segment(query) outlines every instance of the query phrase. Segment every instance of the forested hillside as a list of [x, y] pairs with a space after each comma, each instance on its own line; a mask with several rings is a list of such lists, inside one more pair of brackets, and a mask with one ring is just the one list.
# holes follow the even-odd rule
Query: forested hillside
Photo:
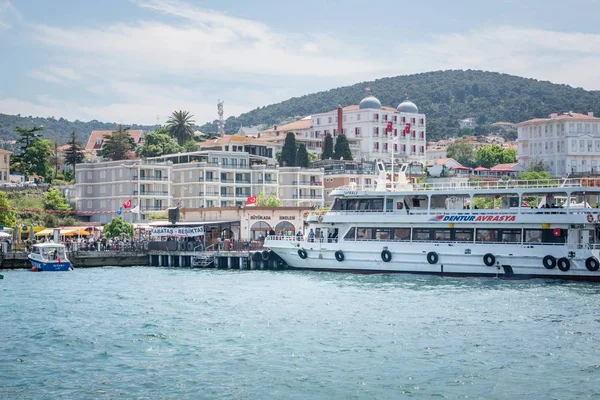
[[[450, 70], [380, 79], [290, 99], [283, 102], [259, 108], [226, 121], [226, 132], [231, 133], [236, 132], [240, 125], [249, 126], [260, 124], [275, 124], [299, 116], [304, 116], [333, 109], [339, 104], [344, 105], [358, 104], [365, 95], [365, 88], [370, 87], [371, 93], [380, 99], [383, 105], [396, 106], [404, 99], [405, 93], [419, 107], [419, 111], [427, 115], [428, 124], [427, 135], [429, 140], [455, 136], [458, 131], [458, 120], [468, 117], [476, 117], [479, 124], [487, 124], [495, 122], [519, 122], [536, 117], [545, 117], [552, 112], [565, 112], [570, 110], [583, 113], [591, 109], [600, 115], [600, 91], [590, 91], [565, 85], [491, 72]], [[202, 132], [216, 132], [217, 126], [215, 121], [200, 127]]]
[[[56, 118], [27, 117], [23, 117], [19, 115], [12, 115], [0, 114], [0, 140], [8, 140], [19, 138], [14, 129], [15, 125], [26, 128], [31, 128], [35, 126], [44, 126], [42, 134], [44, 138], [53, 140], [56, 136], [60, 143], [66, 143], [69, 138], [69, 134], [75, 129], [81, 141], [85, 144], [90, 134], [94, 130], [113, 130], [117, 128], [117, 123], [110, 123], [100, 122], [95, 120], [87, 122], [77, 121], [69, 121], [63, 118], [55, 119]], [[131, 129], [141, 129], [146, 131], [153, 130], [154, 126], [131, 125]], [[134, 115], [131, 119], [135, 119]]]
[[[383, 105], [396, 106], [405, 98], [405, 93], [419, 107], [419, 111], [427, 115], [427, 135], [429, 140], [455, 136], [458, 131], [458, 120], [469, 117], [475, 117], [480, 125], [496, 122], [519, 122], [536, 117], [546, 117], [549, 113], [572, 111], [585, 113], [590, 109], [600, 116], [600, 91], [590, 91], [565, 85], [491, 72], [450, 70], [380, 79], [294, 98], [275, 104], [258, 108], [242, 115], [228, 118], [226, 122], [226, 133], [236, 133], [240, 126], [267, 125], [278, 124], [292, 119], [330, 110], [340, 105], [358, 104], [366, 94], [365, 88], [370, 87], [371, 93], [380, 99]], [[30, 127], [44, 125], [44, 138], [59, 137], [64, 143], [72, 129], [76, 131], [84, 143], [92, 130], [112, 130], [116, 128], [116, 123], [69, 121], [64, 119], [25, 117], [0, 114], [0, 139], [15, 139], [14, 126]], [[217, 122], [213, 121], [200, 127], [201, 132], [217, 133]], [[132, 125], [132, 129], [152, 130], [156, 127]], [[132, 115], [130, 120], [135, 120], [136, 116]]]

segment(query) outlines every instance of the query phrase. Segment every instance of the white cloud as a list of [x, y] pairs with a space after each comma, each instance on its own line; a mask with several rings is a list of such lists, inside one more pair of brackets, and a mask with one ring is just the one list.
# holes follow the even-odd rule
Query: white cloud
[[0, 30], [3, 30], [11, 28], [15, 22], [20, 23], [22, 19], [21, 15], [17, 9], [10, 0], [0, 0]]

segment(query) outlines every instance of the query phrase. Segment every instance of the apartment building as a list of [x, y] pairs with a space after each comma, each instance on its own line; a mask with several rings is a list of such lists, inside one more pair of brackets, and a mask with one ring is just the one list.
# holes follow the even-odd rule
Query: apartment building
[[[99, 162], [94, 162], [78, 164], [76, 170], [75, 201], [76, 209], [82, 211], [91, 216], [91, 221], [104, 223], [109, 222], [113, 219], [120, 208], [125, 219], [130, 222], [148, 221], [150, 213], [165, 210], [172, 205], [173, 198], [171, 190], [172, 166], [170, 162], [159, 162], [152, 160], [137, 160], [130, 160]], [[131, 208], [122, 208], [123, 204], [131, 200]], [[131, 213], [132, 209], [140, 211], [136, 213]]]
[[278, 195], [284, 206], [304, 207], [322, 207], [325, 205], [324, 192], [323, 169], [319, 168], [284, 167], [278, 169], [279, 176]]
[[0, 148], [0, 183], [10, 183], [10, 162], [11, 152]]

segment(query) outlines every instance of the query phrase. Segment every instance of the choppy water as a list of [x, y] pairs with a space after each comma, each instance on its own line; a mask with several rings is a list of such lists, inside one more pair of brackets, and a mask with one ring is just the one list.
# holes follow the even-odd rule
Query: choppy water
[[493, 279], [452, 279], [429, 276], [391, 275], [361, 275], [303, 272], [176, 270], [152, 268], [78, 269], [71, 273], [34, 273], [23, 271], [4, 271], [5, 279], [0, 281], [0, 399], [129, 399], [133, 398], [196, 399], [396, 399], [400, 398], [497, 399], [569, 399], [600, 398], [600, 284], [541, 281], [500, 281]]

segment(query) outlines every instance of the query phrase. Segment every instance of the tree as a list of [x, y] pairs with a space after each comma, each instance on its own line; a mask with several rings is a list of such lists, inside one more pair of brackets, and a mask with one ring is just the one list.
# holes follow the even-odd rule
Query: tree
[[296, 165], [296, 154], [297, 152], [295, 134], [292, 132], [288, 132], [286, 136], [282, 150], [280, 166], [285, 167], [291, 167]]
[[349, 143], [345, 135], [341, 134], [341, 135], [337, 136], [335, 146], [334, 159], [342, 160], [351, 160], [353, 159], [351, 151], [349, 145]]
[[194, 140], [188, 140], [183, 146], [183, 150], [186, 152], [193, 152], [198, 150], [198, 143]]
[[181, 152], [183, 148], [177, 144], [173, 138], [166, 134], [155, 131], [149, 133], [145, 136], [143, 145], [136, 150], [136, 154], [142, 157], [154, 157]]
[[189, 140], [193, 140], [194, 136], [194, 129], [193, 125], [196, 121], [192, 120], [193, 116], [189, 112], [180, 110], [178, 111], [174, 111], [171, 116], [167, 122], [169, 129], [169, 133], [171, 137], [175, 139], [180, 146], [182, 146]]
[[321, 157], [322, 160], [327, 160], [334, 157], [334, 147], [333, 140], [332, 136], [328, 133], [325, 137], [323, 151]]
[[35, 174], [47, 178], [51, 178], [52, 174], [52, 167], [50, 160], [52, 153], [53, 145], [51, 141], [46, 139], [38, 139], [31, 143], [27, 148], [23, 156], [23, 161], [28, 167], [27, 174]]
[[261, 193], [257, 197], [257, 206], [260, 207], [281, 207], [283, 204], [279, 198], [274, 194], [272, 194], [267, 196]]
[[298, 147], [298, 149], [296, 157], [296, 166], [301, 167], [308, 168], [309, 164], [309, 157], [308, 152], [304, 143], [300, 143]]
[[26, 129], [18, 126], [14, 128], [20, 138], [16, 141], [22, 145], [21, 148], [24, 153], [28, 146], [38, 139], [43, 135], [36, 133], [43, 131], [44, 127], [34, 127], [30, 129]]
[[85, 154], [84, 149], [80, 142], [77, 139], [77, 135], [75, 130], [73, 130], [69, 141], [68, 146], [65, 151], [65, 164], [72, 166], [72, 175], [74, 180], [76, 176], [76, 164], [83, 162], [85, 158]]
[[485, 146], [478, 148], [475, 155], [476, 163], [481, 166], [488, 168], [501, 163], [512, 163], [516, 162], [516, 151], [513, 149], [505, 149], [498, 145], [494, 144], [495, 145]]
[[547, 171], [523, 171], [525, 172], [521, 172], [520, 177], [521, 180], [546, 180], [551, 179], [554, 177]]
[[123, 128], [120, 124], [116, 130], [110, 134], [104, 135], [105, 142], [99, 154], [103, 157], [112, 160], [122, 160], [127, 158], [127, 154], [133, 150], [135, 146], [134, 139], [129, 135], [129, 127]]
[[125, 234], [126, 237], [134, 237], [134, 232], [133, 225], [125, 221], [120, 217], [115, 218], [109, 223], [104, 226], [104, 232], [105, 236], [109, 238], [114, 237], [121, 237], [122, 234]]
[[310, 165], [319, 160], [319, 156], [317, 153], [308, 151], [308, 155], [309, 161], [309, 165]]
[[67, 202], [66, 198], [63, 197], [58, 189], [49, 189], [45, 195], [45, 210], [51, 210], [70, 211], [71, 209], [70, 205]]
[[5, 226], [11, 227], [15, 227], [17, 222], [16, 217], [16, 212], [11, 209], [11, 204], [6, 192], [0, 192], [0, 225]]
[[464, 166], [469, 167], [474, 166], [474, 148], [472, 144], [467, 142], [461, 142], [457, 141], [457, 142], [451, 144], [447, 147], [446, 152], [448, 158], [452, 158]]
[[528, 166], [526, 172], [547, 172], [549, 168], [548, 167], [547, 165], [543, 160], [539, 159], [534, 159], [530, 161]]

